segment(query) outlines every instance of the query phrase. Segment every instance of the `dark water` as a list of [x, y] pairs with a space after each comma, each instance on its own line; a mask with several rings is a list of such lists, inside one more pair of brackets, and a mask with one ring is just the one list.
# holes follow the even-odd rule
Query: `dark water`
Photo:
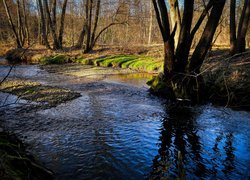
[[[171, 107], [161, 100], [148, 94], [144, 84], [149, 76], [140, 74], [127, 75], [121, 74], [109, 76], [103, 76], [107, 72], [102, 69], [98, 75], [98, 70], [88, 66], [71, 65], [59, 68], [55, 66], [43, 69], [36, 66], [27, 66], [23, 65], [15, 68], [11, 77], [21, 77], [38, 81], [43, 83], [72, 89], [81, 93], [82, 97], [50, 109], [30, 113], [20, 111], [18, 105], [1, 108], [1, 124], [7, 129], [16, 133], [23, 141], [29, 145], [29, 149], [38, 159], [55, 172], [55, 179], [138, 179], [166, 177], [173, 179], [180, 176], [181, 172], [185, 173], [187, 179], [248, 179], [250, 174], [250, 112], [237, 111], [209, 105], [196, 107]], [[6, 72], [7, 66], [0, 66], [1, 76]], [[1, 92], [0, 97], [1, 102], [7, 95]], [[14, 101], [16, 96], [9, 96], [9, 101]], [[90, 78], [85, 76], [92, 73]]]

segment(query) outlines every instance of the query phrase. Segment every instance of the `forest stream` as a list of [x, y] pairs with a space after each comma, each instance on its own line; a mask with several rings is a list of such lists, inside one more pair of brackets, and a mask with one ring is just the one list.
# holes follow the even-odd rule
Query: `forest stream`
[[[174, 178], [181, 177], [184, 171], [187, 179], [205, 178], [210, 179], [248, 179], [250, 175], [250, 112], [242, 111], [236, 111], [231, 109], [209, 105], [190, 107], [172, 107], [166, 101], [149, 94], [146, 82], [153, 75], [126, 70], [97, 67], [75, 64], [67, 64], [65, 65], [48, 65], [44, 66], [32, 65], [18, 65], [13, 68], [8, 79], [19, 78], [40, 83], [46, 85], [69, 89], [82, 95], [74, 100], [59, 104], [55, 107], [37, 109], [33, 111], [25, 111], [26, 107], [35, 104], [22, 99], [17, 99], [17, 96], [1, 92], [0, 97], [1, 104], [0, 115], [0, 125], [5, 129], [16, 134], [27, 146], [29, 151], [41, 162], [55, 173], [55, 179], [142, 179], [164, 177]], [[3, 62], [0, 68], [1, 80], [8, 72], [10, 67]], [[3, 104], [12, 104], [7, 107]]]

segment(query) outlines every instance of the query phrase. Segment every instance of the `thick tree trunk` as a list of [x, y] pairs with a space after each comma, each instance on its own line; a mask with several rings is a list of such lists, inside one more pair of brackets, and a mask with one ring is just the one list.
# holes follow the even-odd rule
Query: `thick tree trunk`
[[67, 0], [64, 0], [62, 10], [60, 24], [59, 34], [58, 39], [59, 47], [62, 48], [63, 46], [63, 39], [64, 27], [64, 23], [66, 10], [67, 4]]
[[230, 5], [230, 54], [233, 55], [235, 54], [237, 47], [236, 34], [236, 30], [235, 15], [236, 4], [236, 0], [231, 0]]
[[93, 31], [91, 36], [90, 49], [92, 50], [95, 44], [95, 36], [98, 23], [100, 11], [100, 0], [97, 0], [96, 5], [96, 10], [95, 15], [94, 26]]
[[7, 16], [9, 23], [12, 29], [13, 33], [14, 34], [17, 45], [18, 48], [22, 48], [22, 44], [21, 43], [17, 32], [13, 23], [13, 22], [12, 18], [10, 14], [9, 7], [7, 5], [6, 0], [3, 0], [3, 2]]
[[[176, 30], [174, 38], [175, 49], [177, 48], [179, 37], [181, 30], [181, 20], [180, 13], [179, 9], [178, 0], [169, 0], [170, 8], [170, 15], [172, 30], [173, 30], [176, 25]], [[192, 4], [192, 2], [188, 2], [191, 4]]]
[[87, 31], [88, 21], [89, 9], [89, 5], [88, 7], [89, 3], [89, 0], [88, 0], [85, 2], [85, 6], [86, 16], [84, 20], [83, 26], [79, 37], [78, 40], [76, 47], [77, 48], [81, 48], [83, 47], [83, 43], [85, 35]]
[[49, 50], [50, 48], [50, 46], [48, 40], [46, 28], [46, 23], [43, 9], [43, 5], [41, 0], [38, 0], [38, 3], [40, 11], [41, 21], [41, 25], [43, 41], [45, 45]]
[[241, 53], [245, 51], [246, 43], [246, 35], [248, 28], [250, 13], [250, 0], [245, 0], [242, 12], [240, 19], [239, 26], [238, 26], [237, 43], [237, 53]]
[[225, 0], [218, 0], [213, 2], [215, 3], [214, 4], [210, 14], [209, 18], [202, 35], [198, 44], [194, 51], [192, 56], [190, 60], [189, 71], [189, 72], [194, 73], [198, 73], [200, 72], [200, 68], [204, 60], [208, 50], [210, 46], [213, 39], [214, 34], [216, 30], [218, 24], [225, 4]]
[[167, 77], [171, 78], [174, 68], [174, 41], [173, 36], [170, 35], [170, 26], [168, 16], [167, 5], [166, 7], [165, 1], [160, 1], [152, 0], [156, 14], [158, 24], [160, 28], [161, 33], [164, 43], [164, 75]]
[[190, 36], [190, 31], [192, 23], [194, 6], [194, 0], [185, 0], [184, 5], [184, 10], [182, 22], [180, 35], [178, 45], [176, 51], [176, 58], [175, 71], [178, 72], [184, 72], [188, 61], [189, 52], [191, 47], [191, 43], [192, 43]]
[[87, 30], [87, 25], [85, 21], [82, 28], [82, 30], [78, 39], [78, 41], [76, 47], [77, 48], [82, 48], [83, 47], [83, 43], [85, 35]]

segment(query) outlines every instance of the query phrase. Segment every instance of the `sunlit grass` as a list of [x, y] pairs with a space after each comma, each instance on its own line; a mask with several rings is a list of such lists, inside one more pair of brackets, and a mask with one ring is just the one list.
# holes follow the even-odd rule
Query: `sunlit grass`
[[85, 64], [89, 64], [98, 66], [109, 67], [113, 67], [128, 68], [134, 70], [150, 72], [158, 72], [162, 70], [162, 65], [163, 63], [161, 59], [145, 56], [135, 55], [111, 55], [109, 56], [101, 57], [94, 59], [88, 60], [90, 59], [78, 59], [73, 62], [75, 62]]

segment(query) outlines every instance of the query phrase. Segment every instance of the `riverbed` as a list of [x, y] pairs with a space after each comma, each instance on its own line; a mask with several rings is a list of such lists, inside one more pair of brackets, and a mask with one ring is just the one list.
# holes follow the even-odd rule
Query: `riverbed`
[[[41, 162], [55, 173], [55, 179], [138, 179], [166, 177], [173, 178], [180, 177], [183, 171], [187, 179], [205, 178], [234, 179], [248, 179], [250, 175], [250, 112], [236, 111], [226, 108], [209, 105], [191, 107], [171, 106], [165, 101], [148, 93], [147, 80], [151, 78], [152, 74], [140, 73], [128, 70], [106, 68], [75, 64], [68, 64], [64, 65], [50, 65], [46, 66], [30, 65], [17, 65], [12, 69], [9, 78], [19, 78], [61, 88], [66, 88], [81, 94], [81, 97], [75, 99], [51, 108], [32, 111], [22, 111], [27, 104], [32, 106], [32, 102], [27, 102], [12, 95], [0, 92], [0, 105], [11, 104], [0, 108], [0, 124], [7, 130], [15, 133], [27, 146], [29, 151]], [[10, 66], [3, 63], [0, 67], [0, 76], [4, 77]]]

